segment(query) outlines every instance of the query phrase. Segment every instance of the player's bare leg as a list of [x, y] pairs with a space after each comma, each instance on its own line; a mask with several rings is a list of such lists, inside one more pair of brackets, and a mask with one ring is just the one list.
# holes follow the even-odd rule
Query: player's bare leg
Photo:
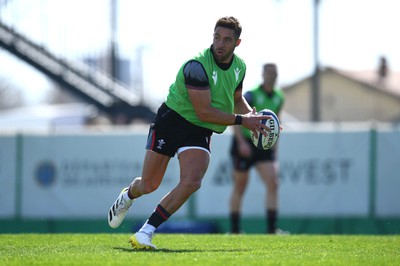
[[265, 204], [267, 212], [268, 226], [268, 232], [273, 233], [277, 230], [276, 226], [278, 207], [278, 177], [277, 162], [266, 161], [268, 162], [261, 162], [256, 165], [256, 168], [262, 179], [266, 187], [265, 186], [266, 191]]
[[243, 197], [247, 187], [249, 178], [249, 171], [241, 171], [233, 170], [233, 186], [230, 199], [230, 204], [231, 226], [231, 233], [240, 233], [241, 230], [240, 227], [241, 212]]
[[161, 200], [160, 205], [162, 206], [171, 214], [175, 213], [186, 201], [191, 195], [200, 188], [202, 180], [207, 170], [209, 164], [210, 158], [209, 154], [205, 151], [200, 149], [189, 149], [184, 151], [179, 154], [180, 174], [180, 180], [177, 186]]
[[[176, 187], [166, 195], [164, 197], [156, 208], [158, 212], [162, 213], [164, 221], [181, 207], [192, 194], [200, 188], [202, 179], [209, 165], [209, 153], [203, 150], [197, 149], [190, 149], [182, 152], [178, 156], [180, 164], [180, 181]], [[158, 225], [153, 224], [150, 220], [155, 219], [159, 220], [159, 218], [154, 218], [155, 213], [153, 213], [141, 229], [130, 238], [130, 242], [133, 248], [144, 249], [157, 249], [152, 243], [152, 237]], [[153, 173], [156, 177], [158, 172], [155, 170], [148, 169], [148, 172], [143, 172], [144, 177], [138, 181], [134, 182], [132, 185], [134, 194], [136, 187], [142, 189], [139, 193], [148, 193], [159, 186], [161, 179], [148, 179], [146, 174]], [[152, 166], [152, 168], [158, 168], [151, 164], [147, 164], [147, 166]], [[167, 161], [161, 161], [167, 164]]]
[[135, 199], [145, 194], [151, 193], [157, 189], [161, 183], [170, 160], [169, 156], [164, 155], [148, 150], [146, 150], [144, 161], [143, 165], [142, 176], [134, 179], [130, 186], [130, 193]]
[[135, 198], [137, 198], [144, 194], [147, 194], [157, 189], [161, 182], [167, 167], [170, 157], [163, 155], [147, 150], [145, 156], [143, 170], [142, 175], [144, 176], [135, 178], [129, 187], [123, 189], [120, 193], [118, 197], [110, 208], [108, 215], [108, 222], [111, 228], [115, 228], [119, 227], [126, 215]]

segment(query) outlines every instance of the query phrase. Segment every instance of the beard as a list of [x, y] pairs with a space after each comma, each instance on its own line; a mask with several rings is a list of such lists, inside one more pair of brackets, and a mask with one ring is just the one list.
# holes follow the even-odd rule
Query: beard
[[229, 63], [234, 52], [235, 48], [229, 49], [224, 48], [216, 49], [213, 45], [212, 50], [215, 60], [219, 63]]

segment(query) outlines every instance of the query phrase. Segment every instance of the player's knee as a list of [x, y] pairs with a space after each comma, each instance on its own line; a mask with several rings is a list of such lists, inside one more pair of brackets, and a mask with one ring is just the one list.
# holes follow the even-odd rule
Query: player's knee
[[279, 187], [277, 182], [271, 182], [268, 186], [268, 190], [273, 193], [276, 193], [278, 189], [278, 187]]
[[151, 193], [156, 190], [159, 186], [159, 183], [152, 182], [148, 181], [146, 182], [142, 181], [140, 187], [140, 192], [143, 194], [147, 194]]
[[279, 180], [277, 179], [275, 179], [274, 183], [273, 181], [273, 186], [275, 190], [278, 190], [279, 186]]
[[199, 180], [188, 180], [181, 182], [181, 185], [185, 187], [185, 189], [189, 191], [194, 192], [200, 189], [201, 185], [201, 179]]

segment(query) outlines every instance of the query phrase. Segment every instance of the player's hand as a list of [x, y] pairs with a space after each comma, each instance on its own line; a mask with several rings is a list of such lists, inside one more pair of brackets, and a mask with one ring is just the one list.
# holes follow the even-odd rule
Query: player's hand
[[268, 126], [267, 126], [260, 122], [265, 119], [269, 119], [273, 117], [266, 115], [258, 114], [255, 108], [253, 107], [252, 111], [242, 116], [242, 126], [243, 126], [247, 128], [253, 132], [253, 134], [257, 136], [259, 132], [266, 136], [270, 130]]

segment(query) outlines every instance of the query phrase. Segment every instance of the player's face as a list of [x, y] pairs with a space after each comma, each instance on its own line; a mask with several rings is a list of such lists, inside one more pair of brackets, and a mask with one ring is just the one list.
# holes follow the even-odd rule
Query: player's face
[[236, 45], [237, 47], [240, 43], [240, 39], [236, 39], [234, 33], [235, 32], [231, 29], [221, 27], [217, 27], [214, 32], [213, 39], [213, 49], [214, 55], [218, 63], [229, 63], [231, 59], [234, 52]]
[[265, 68], [263, 74], [264, 81], [266, 84], [273, 85], [275, 84], [277, 77], [277, 71], [276, 67], [270, 66], [269, 66]]

